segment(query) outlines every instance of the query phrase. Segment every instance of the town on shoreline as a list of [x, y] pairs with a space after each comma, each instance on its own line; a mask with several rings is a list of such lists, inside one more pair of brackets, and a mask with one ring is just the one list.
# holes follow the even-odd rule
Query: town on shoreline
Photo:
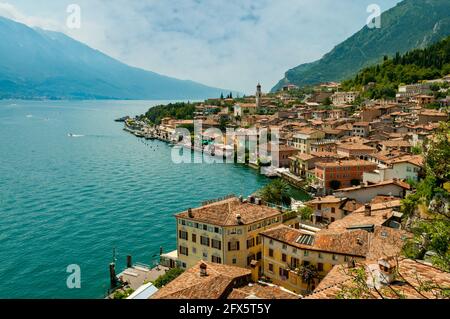
[[[450, 298], [450, 280], [447, 252], [433, 247], [430, 233], [423, 238], [424, 223], [435, 223], [441, 227], [448, 227], [448, 194], [450, 186], [439, 173], [439, 168], [447, 175], [448, 161], [439, 151], [449, 147], [450, 74], [442, 78], [399, 86], [394, 99], [366, 99], [361, 91], [344, 91], [340, 82], [323, 83], [306, 89], [287, 84], [277, 93], [264, 94], [259, 83], [255, 95], [233, 98], [232, 94], [196, 103], [178, 103], [156, 107], [143, 115], [118, 119], [127, 131], [140, 138], [162, 140], [174, 147], [202, 152], [219, 160], [246, 164], [267, 176], [277, 178], [249, 198], [234, 195], [208, 201], [197, 207], [176, 214], [177, 249], [172, 252], [161, 252], [159, 265], [153, 269], [132, 264], [129, 256], [127, 270], [116, 276], [113, 264], [111, 275], [112, 290], [109, 298], [200, 299], [230, 298], [292, 299], [361, 298]], [[288, 186], [307, 191], [312, 197], [304, 202], [292, 201], [286, 190]], [[249, 140], [258, 141], [266, 137], [267, 146], [264, 152], [249, 146]], [[435, 167], [439, 155], [444, 167]], [[179, 133], [188, 131], [188, 140]]]

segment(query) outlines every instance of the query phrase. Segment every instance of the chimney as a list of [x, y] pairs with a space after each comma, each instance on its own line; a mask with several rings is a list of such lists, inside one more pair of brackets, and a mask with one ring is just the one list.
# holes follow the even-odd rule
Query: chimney
[[200, 265], [200, 276], [204, 277], [207, 276], [207, 266], [206, 264], [202, 262]]
[[378, 264], [380, 273], [380, 277], [379, 278], [381, 283], [384, 284], [390, 284], [395, 280], [395, 276], [397, 268], [397, 266], [396, 262], [394, 258], [383, 258], [378, 260]]
[[237, 223], [240, 225], [242, 224], [242, 218], [240, 214], [236, 214]]
[[244, 200], [242, 195], [238, 197], [240, 198], [239, 199], [240, 203], [243, 203]]
[[371, 205], [369, 204], [365, 204], [365, 208], [364, 213], [365, 216], [371, 216]]
[[190, 218], [194, 218], [194, 216], [191, 208], [189, 208], [188, 211], [188, 217]]

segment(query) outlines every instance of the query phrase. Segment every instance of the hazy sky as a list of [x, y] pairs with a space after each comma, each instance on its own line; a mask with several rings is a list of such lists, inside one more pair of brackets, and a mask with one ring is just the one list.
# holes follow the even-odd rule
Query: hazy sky
[[[302, 63], [309, 62], [317, 59], [364, 26], [369, 15], [366, 8], [370, 4], [378, 4], [384, 12], [400, 1], [398, 0], [201, 0], [8, 0], [0, 0], [0, 15], [34, 26], [60, 31], [130, 65], [182, 79], [190, 79], [209, 85], [253, 94], [257, 81], [261, 82], [264, 91], [268, 91], [283, 75], [285, 71]], [[66, 11], [69, 4], [78, 4], [81, 9], [81, 29], [70, 29], [65, 25], [68, 15]]]

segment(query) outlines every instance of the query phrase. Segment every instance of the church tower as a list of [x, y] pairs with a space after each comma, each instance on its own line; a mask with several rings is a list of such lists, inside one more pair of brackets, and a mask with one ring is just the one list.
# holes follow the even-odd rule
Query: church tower
[[258, 83], [256, 93], [255, 95], [256, 99], [256, 106], [257, 110], [260, 109], [261, 105], [262, 93], [261, 89], [261, 85], [262, 84]]

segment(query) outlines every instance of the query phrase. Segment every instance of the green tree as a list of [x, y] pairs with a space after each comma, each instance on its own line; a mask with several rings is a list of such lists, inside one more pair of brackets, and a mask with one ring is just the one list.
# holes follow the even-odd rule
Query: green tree
[[424, 145], [425, 178], [417, 184], [416, 191], [408, 196], [403, 200], [401, 209], [404, 214], [404, 223], [406, 228], [413, 233], [413, 238], [407, 241], [403, 249], [403, 253], [410, 258], [423, 259], [429, 254], [434, 265], [446, 271], [450, 271], [450, 214], [449, 212], [450, 194], [448, 185], [450, 185], [450, 165], [448, 159], [450, 155], [450, 128], [449, 123], [442, 123], [439, 128], [428, 142]]
[[308, 206], [304, 206], [300, 208], [299, 209], [299, 215], [302, 220], [311, 220], [312, 215], [313, 217], [313, 213], [314, 213], [312, 208]]
[[156, 279], [153, 283], [156, 288], [161, 288], [169, 283], [175, 279], [179, 276], [184, 272], [184, 270], [180, 268], [174, 268], [169, 270], [163, 275], [162, 275]]
[[298, 271], [298, 274], [307, 285], [307, 290], [311, 292], [312, 284], [314, 281], [314, 279], [318, 278], [319, 273], [317, 269], [314, 265], [310, 264], [308, 265], [302, 265]]
[[263, 189], [259, 191], [259, 194], [265, 202], [277, 205], [290, 205], [291, 200], [290, 195], [290, 186], [285, 180], [281, 179], [277, 179], [266, 185]]

